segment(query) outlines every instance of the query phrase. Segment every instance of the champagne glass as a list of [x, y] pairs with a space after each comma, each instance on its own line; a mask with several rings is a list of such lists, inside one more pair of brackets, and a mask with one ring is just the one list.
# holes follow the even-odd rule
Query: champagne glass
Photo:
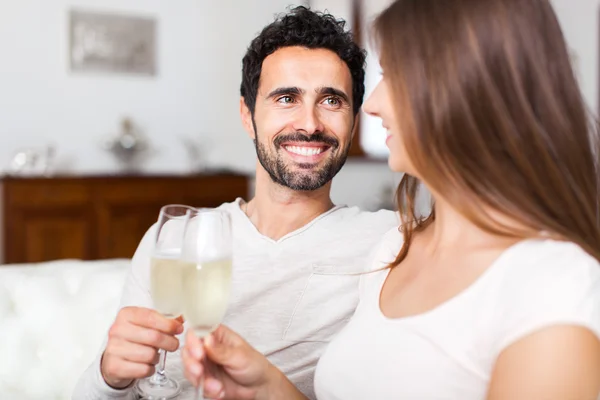
[[[227, 309], [229, 298], [232, 270], [232, 229], [230, 215], [225, 211], [217, 209], [201, 209], [194, 215], [187, 215], [182, 253], [183, 267], [182, 297], [183, 305], [183, 314], [190, 327], [198, 337], [203, 338], [210, 334], [221, 323]], [[203, 377], [196, 391], [195, 400], [203, 399]]]
[[[195, 214], [196, 209], [188, 206], [172, 204], [161, 208], [156, 226], [156, 234], [151, 259], [151, 294], [155, 309], [166, 317], [173, 318], [180, 316], [183, 310], [181, 291], [182, 285], [182, 270], [181, 255], [183, 243], [183, 234], [187, 217]], [[153, 376], [136, 382], [136, 391], [142, 398], [150, 400], [163, 400], [175, 398], [181, 391], [179, 383], [166, 375], [165, 368], [167, 351], [159, 349], [159, 363]]]

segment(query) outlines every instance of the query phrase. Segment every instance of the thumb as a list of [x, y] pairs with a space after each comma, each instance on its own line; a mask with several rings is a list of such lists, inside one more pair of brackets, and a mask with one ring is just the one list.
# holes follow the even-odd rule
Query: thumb
[[203, 339], [204, 347], [206, 351], [207, 356], [213, 361], [218, 364], [225, 366], [229, 366], [230, 358], [231, 357], [229, 348], [230, 346], [214, 339], [213, 333]]
[[248, 362], [249, 357], [245, 354], [243, 347], [227, 342], [215, 340], [214, 336], [211, 334], [204, 339], [204, 346], [208, 357], [214, 362], [226, 368], [234, 369], [243, 368]]

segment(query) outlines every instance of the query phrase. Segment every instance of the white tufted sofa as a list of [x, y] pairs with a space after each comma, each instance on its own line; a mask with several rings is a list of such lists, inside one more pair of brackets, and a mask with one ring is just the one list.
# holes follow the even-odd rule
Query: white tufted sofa
[[95, 261], [62, 260], [44, 263], [0, 266], [0, 400], [56, 400], [71, 399], [72, 391], [78, 378], [97, 354], [107, 330], [116, 314], [122, 289], [129, 266], [129, 259]]

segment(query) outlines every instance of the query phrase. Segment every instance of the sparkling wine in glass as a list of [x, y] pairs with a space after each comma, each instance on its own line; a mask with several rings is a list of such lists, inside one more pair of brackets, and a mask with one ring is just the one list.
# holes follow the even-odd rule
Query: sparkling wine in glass
[[[185, 205], [168, 205], [161, 208], [156, 226], [156, 234], [151, 258], [150, 273], [150, 287], [154, 308], [166, 317], [173, 318], [180, 316], [183, 312], [182, 284], [183, 280], [183, 264], [181, 260], [185, 225], [189, 217], [195, 215], [196, 209]], [[154, 373], [151, 377], [136, 381], [136, 391], [142, 398], [150, 400], [161, 400], [172, 399], [178, 396], [181, 391], [181, 387], [177, 381], [167, 376], [165, 372], [166, 356], [167, 351], [160, 349], [159, 354], [159, 362]]]
[[[232, 270], [232, 231], [230, 215], [225, 211], [217, 209], [201, 209], [194, 215], [188, 215], [184, 236], [184, 243], [182, 251], [183, 269], [182, 294], [183, 314], [190, 327], [198, 337], [203, 338], [211, 333], [221, 323], [227, 309], [230, 291]], [[196, 399], [203, 399], [203, 380], [196, 391]]]

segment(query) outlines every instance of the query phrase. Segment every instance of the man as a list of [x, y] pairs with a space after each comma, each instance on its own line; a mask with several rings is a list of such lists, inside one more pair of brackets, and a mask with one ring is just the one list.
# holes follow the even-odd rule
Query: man
[[[369, 255], [385, 232], [399, 223], [393, 212], [366, 213], [354, 208], [334, 205], [330, 198], [331, 180], [345, 163], [364, 92], [364, 71], [365, 53], [353, 41], [343, 22], [299, 6], [266, 27], [252, 42], [243, 60], [240, 108], [243, 125], [256, 146], [257, 158], [255, 197], [247, 203], [240, 199], [220, 207], [231, 213], [235, 237], [232, 294], [224, 323], [238, 332], [287, 374], [308, 397], [313, 398], [312, 382], [315, 365], [326, 344], [351, 316], [358, 301], [358, 278], [355, 273], [368, 268]], [[75, 399], [133, 398], [132, 382], [153, 374], [157, 349], [177, 350], [179, 343], [177, 339], [183, 328], [179, 321], [166, 319], [154, 311], [149, 289], [149, 262], [152, 243], [152, 229], [141, 242], [133, 258], [131, 272], [124, 291], [121, 310], [110, 330], [105, 349], [80, 380], [74, 395]], [[166, 372], [172, 377], [183, 379], [180, 356], [169, 354]]]

